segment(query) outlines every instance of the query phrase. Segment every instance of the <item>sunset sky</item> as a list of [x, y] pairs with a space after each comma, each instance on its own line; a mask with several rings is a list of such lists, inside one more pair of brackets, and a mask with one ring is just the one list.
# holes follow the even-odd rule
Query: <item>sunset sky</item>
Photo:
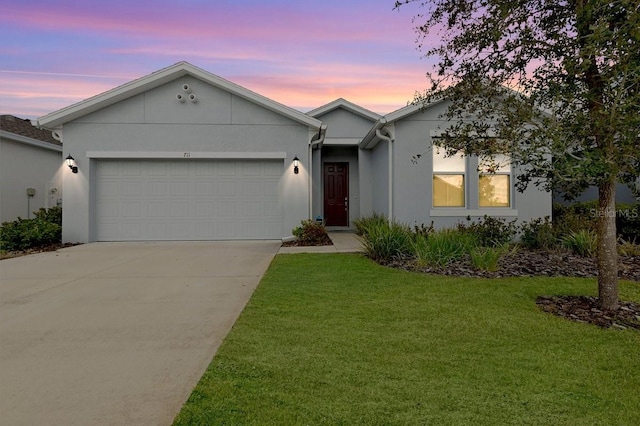
[[394, 0], [92, 0], [0, 0], [3, 4], [0, 16], [0, 113], [27, 118], [36, 118], [183, 60], [289, 106], [305, 112], [341, 97], [379, 113], [387, 113], [406, 105], [417, 91], [421, 91], [428, 85], [425, 75], [430, 65], [416, 48], [412, 19], [419, 10], [416, 6], [406, 6], [400, 10], [393, 10]]

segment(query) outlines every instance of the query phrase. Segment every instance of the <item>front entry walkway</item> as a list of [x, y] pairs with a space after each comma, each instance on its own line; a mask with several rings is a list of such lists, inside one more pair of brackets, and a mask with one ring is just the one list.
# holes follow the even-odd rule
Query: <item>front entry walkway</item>
[[280, 241], [255, 242], [97, 243], [72, 247], [58, 251], [4, 260], [0, 262], [0, 425], [34, 424], [85, 425], [169, 425], [201, 377], [223, 339], [244, 307], [280, 246]]

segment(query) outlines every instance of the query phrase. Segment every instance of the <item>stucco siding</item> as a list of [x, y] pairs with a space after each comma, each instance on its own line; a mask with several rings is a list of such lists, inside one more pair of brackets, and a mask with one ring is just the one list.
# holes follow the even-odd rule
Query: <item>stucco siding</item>
[[[395, 123], [394, 164], [394, 217], [400, 222], [412, 224], [430, 223], [431, 193], [431, 161], [430, 157], [431, 143], [429, 131], [437, 126], [438, 122], [418, 120], [408, 120]], [[415, 162], [411, 160], [418, 154], [423, 155]]]
[[[98, 153], [104, 158], [116, 152], [121, 158], [132, 152], [144, 159], [144, 153], [168, 152], [177, 154], [184, 153], [234, 153], [240, 161], [252, 153], [285, 154], [284, 162], [285, 170], [282, 178], [283, 228], [287, 235], [301, 220], [308, 218], [308, 168], [305, 164], [307, 147], [312, 131], [306, 126], [192, 77], [183, 77], [139, 95], [65, 124], [63, 130], [65, 150], [74, 156], [79, 170], [78, 174], [65, 173], [65, 208], [63, 214], [63, 240], [85, 242], [95, 240], [95, 184], [94, 167], [99, 158], [89, 158], [88, 153]], [[198, 102], [179, 102], [175, 95], [181, 91], [182, 84], [189, 84], [192, 93], [197, 95]], [[299, 175], [294, 175], [291, 163], [296, 153], [302, 161]]]
[[384, 143], [380, 143], [371, 151], [371, 165], [372, 173], [371, 177], [372, 183], [372, 205], [373, 213], [389, 215], [388, 202], [389, 198], [388, 183], [388, 147], [386, 142]]
[[366, 134], [373, 124], [373, 121], [357, 115], [341, 108], [337, 108], [325, 114], [316, 117], [328, 125], [327, 134], [327, 138], [361, 138]]
[[[29, 145], [3, 138], [0, 142], [0, 167], [1, 173], [0, 194], [0, 222], [11, 221], [18, 217], [25, 218], [33, 217], [33, 212], [41, 208], [49, 208], [60, 204], [62, 199], [62, 176], [63, 168], [69, 170], [63, 163], [63, 158], [61, 152]], [[27, 194], [27, 188], [35, 188], [35, 195], [31, 198]]]

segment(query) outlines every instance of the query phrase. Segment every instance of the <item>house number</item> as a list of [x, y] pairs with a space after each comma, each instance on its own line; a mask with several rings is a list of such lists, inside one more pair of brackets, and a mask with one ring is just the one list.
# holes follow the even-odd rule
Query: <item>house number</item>
[[191, 157], [191, 153], [189, 152], [184, 152], [183, 154], [183, 158], [189, 158]]

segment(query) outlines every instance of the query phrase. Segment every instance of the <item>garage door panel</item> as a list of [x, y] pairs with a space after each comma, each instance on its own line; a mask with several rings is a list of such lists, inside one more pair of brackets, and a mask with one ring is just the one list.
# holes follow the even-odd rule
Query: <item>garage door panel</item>
[[103, 241], [148, 240], [280, 239], [282, 231], [282, 210], [280, 196], [280, 180], [284, 167], [282, 160], [241, 161], [225, 160], [198, 160], [194, 161], [172, 160], [103, 160], [98, 162], [96, 194], [96, 223], [97, 239]]
[[119, 169], [117, 173], [118, 176], [124, 176], [128, 177], [141, 176], [141, 170], [132, 163], [121, 163]]

